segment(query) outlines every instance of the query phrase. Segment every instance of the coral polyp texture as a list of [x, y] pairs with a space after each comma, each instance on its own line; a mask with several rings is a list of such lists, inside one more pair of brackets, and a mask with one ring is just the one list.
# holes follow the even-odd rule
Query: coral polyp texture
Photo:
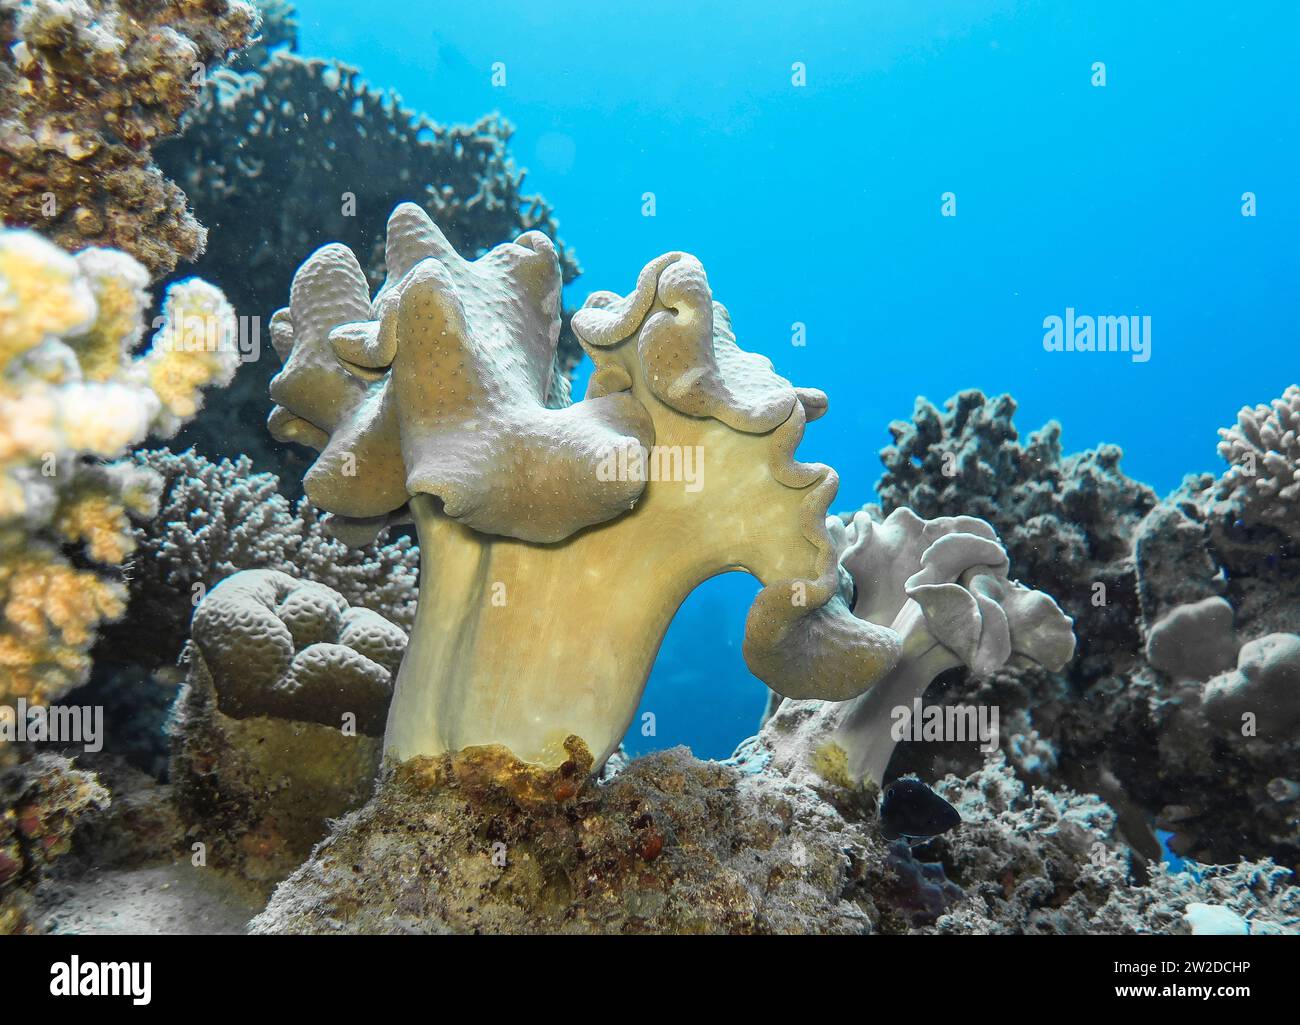
[[793, 770], [801, 758], [824, 780], [851, 788], [882, 785], [894, 746], [893, 731], [900, 713], [912, 720], [915, 705], [939, 673], [963, 665], [980, 678], [1006, 666], [1041, 666], [1054, 671], [1067, 664], [1075, 650], [1072, 622], [1049, 595], [1029, 589], [1010, 578], [1008, 556], [995, 532], [985, 521], [968, 516], [923, 520], [908, 509], [898, 509], [881, 523], [860, 511], [847, 526], [837, 519], [828, 521], [836, 539], [840, 564], [853, 582], [853, 615], [889, 628], [903, 640], [898, 664], [867, 693], [845, 702], [785, 702], [765, 726], [761, 741], [774, 750], [778, 766]]
[[130, 520], [156, 513], [159, 477], [123, 456], [150, 433], [167, 436], [200, 407], [203, 387], [228, 381], [236, 366], [235, 318], [219, 289], [193, 278], [168, 288], [158, 329], [143, 352], [133, 354], [144, 334], [147, 272], [127, 254], [91, 248], [73, 257], [32, 232], [0, 229], [0, 696], [49, 701], [84, 680], [89, 667], [87, 653], [99, 625], [123, 614], [126, 595], [119, 568], [135, 549]]
[[219, 585], [198, 606], [192, 623], [193, 639], [212, 671], [221, 712], [238, 719], [265, 716], [344, 727], [349, 721], [360, 734], [382, 735], [393, 680], [408, 640], [402, 630], [369, 609], [352, 607], [341, 594], [326, 586], [269, 570], [250, 570], [234, 574]]
[[0, 111], [0, 208], [8, 225], [37, 228], [69, 250], [108, 245], [133, 255], [156, 277], [168, 273], [179, 260], [194, 260], [204, 248], [205, 230], [188, 211], [185, 194], [152, 163], [150, 149], [158, 141], [177, 132], [181, 116], [197, 101], [206, 65], [219, 61], [251, 39], [258, 19], [252, 6], [239, 0], [180, 0], [142, 5], [111, 0], [0, 0], [0, 89], [7, 101]]
[[560, 322], [560, 265], [547, 237], [532, 231], [472, 262], [461, 258], [421, 208], [403, 203], [390, 217], [386, 254], [388, 277], [372, 300], [357, 258], [338, 244], [319, 249], [296, 273], [289, 306], [272, 317], [272, 340], [286, 365], [272, 383], [271, 431], [279, 438], [309, 444], [320, 452], [304, 483], [312, 501], [338, 516], [343, 533], [360, 541], [395, 518], [413, 515], [421, 541], [422, 581], [415, 623], [389, 716], [385, 749], [399, 759], [499, 744], [530, 764], [559, 765], [576, 736], [601, 765], [630, 724], [663, 633], [680, 603], [698, 583], [720, 572], [743, 568], [764, 582], [747, 621], [744, 651], [750, 667], [778, 691], [798, 697], [852, 698], [893, 667], [901, 643], [894, 631], [854, 617], [838, 590], [838, 566], [824, 516], [838, 482], [831, 468], [793, 460], [806, 421], [825, 412], [826, 396], [780, 379], [767, 360], [737, 347], [726, 310], [713, 301], [702, 266], [690, 256], [672, 252], [648, 264], [628, 297], [598, 292], [574, 318], [574, 330], [597, 366], [584, 401], [562, 409], [546, 407]]

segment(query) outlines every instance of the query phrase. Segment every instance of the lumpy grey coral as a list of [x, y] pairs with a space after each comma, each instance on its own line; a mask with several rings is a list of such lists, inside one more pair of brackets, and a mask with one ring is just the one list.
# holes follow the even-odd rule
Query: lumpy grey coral
[[253, 8], [240, 0], [188, 0], [144, 5], [107, 0], [0, 0], [0, 91], [7, 99], [0, 117], [0, 205], [8, 224], [34, 227], [72, 252], [91, 246], [113, 247], [131, 254], [157, 278], [171, 271], [179, 260], [193, 260], [204, 250], [205, 230], [189, 211], [184, 193], [151, 162], [151, 147], [177, 132], [181, 115], [195, 103], [205, 64], [220, 61], [251, 38], [257, 18]]

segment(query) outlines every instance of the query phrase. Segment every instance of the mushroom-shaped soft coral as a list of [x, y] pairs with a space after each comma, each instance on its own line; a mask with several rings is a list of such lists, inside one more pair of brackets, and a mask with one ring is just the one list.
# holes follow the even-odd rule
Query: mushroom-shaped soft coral
[[350, 249], [334, 243], [316, 252], [295, 274], [289, 308], [272, 319], [273, 343], [286, 362], [270, 391], [278, 404], [270, 423], [277, 438], [308, 443], [322, 451], [305, 478], [306, 493], [317, 505], [340, 516], [381, 522], [419, 494], [437, 498], [443, 515], [480, 531], [539, 542], [555, 541], [626, 511], [641, 493], [642, 480], [602, 481], [598, 472], [609, 449], [638, 451], [654, 437], [646, 413], [627, 395], [613, 395], [561, 409], [549, 409], [545, 403], [560, 326], [560, 274], [555, 250], [548, 238], [532, 231], [472, 262], [461, 258], [418, 205], [402, 204], [390, 217], [386, 255], [389, 276], [372, 305], [361, 266]]
[[388, 720], [386, 751], [399, 759], [499, 744], [526, 762], [553, 767], [569, 759], [577, 736], [599, 765], [615, 750], [632, 718], [666, 627], [688, 592], [712, 575], [732, 570], [750, 571], [766, 584], [748, 618], [744, 651], [752, 669], [775, 689], [790, 696], [843, 699], [855, 696], [893, 667], [900, 641], [889, 628], [854, 617], [839, 593], [836, 554], [824, 522], [838, 480], [830, 467], [794, 461], [805, 423], [826, 411], [825, 395], [789, 385], [763, 357], [741, 351], [696, 259], [674, 252], [649, 263], [626, 298], [599, 292], [574, 318], [573, 329], [597, 366], [584, 401], [559, 410], [545, 407], [559, 323], [559, 270], [550, 241], [534, 231], [471, 262], [460, 258], [420, 208], [405, 204], [389, 218], [386, 283], [369, 304], [357, 260], [340, 246], [321, 249], [297, 272], [289, 309], [275, 315], [272, 340], [287, 364], [273, 385], [272, 430], [281, 438], [305, 441], [322, 452], [306, 478], [308, 494], [327, 511], [380, 525], [408, 504], [420, 534], [422, 574], [417, 618]]
[[831, 520], [842, 563], [855, 589], [854, 614], [889, 627], [902, 638], [901, 656], [893, 670], [864, 695], [843, 703], [786, 702], [764, 729], [766, 742], [785, 769], [807, 764], [824, 778], [841, 785], [881, 784], [896, 742], [891, 726], [901, 717], [908, 716], [932, 680], [945, 670], [963, 665], [983, 676], [1005, 665], [1039, 665], [1057, 671], [1074, 653], [1072, 622], [1047, 594], [1026, 588], [1008, 577], [1008, 558], [995, 532], [985, 521], [970, 517], [945, 517], [926, 521], [903, 507], [878, 524], [860, 512], [846, 528]]

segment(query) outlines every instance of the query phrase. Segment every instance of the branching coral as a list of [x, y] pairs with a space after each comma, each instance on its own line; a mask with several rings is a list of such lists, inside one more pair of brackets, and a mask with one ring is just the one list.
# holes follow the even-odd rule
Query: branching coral
[[852, 787], [882, 784], [896, 741], [893, 728], [900, 714], [911, 718], [914, 703], [941, 672], [963, 665], [982, 677], [1006, 665], [1037, 665], [1058, 671], [1073, 655], [1075, 642], [1071, 623], [1050, 596], [1010, 580], [1007, 554], [989, 524], [973, 517], [947, 517], [926, 521], [907, 509], [898, 509], [879, 524], [862, 511], [847, 526], [831, 519], [841, 564], [853, 581], [854, 615], [889, 628], [902, 638], [901, 656], [896, 666], [868, 692], [845, 703], [786, 702], [764, 729], [763, 739], [773, 750], [778, 764], [789, 767], [805, 759], [817, 774], [835, 784]]
[[627, 298], [597, 292], [574, 318], [574, 330], [597, 366], [585, 401], [557, 411], [544, 405], [560, 323], [558, 257], [547, 237], [532, 231], [472, 262], [462, 259], [421, 208], [404, 203], [389, 218], [386, 280], [372, 302], [359, 261], [344, 246], [324, 246], [295, 275], [290, 305], [272, 319], [273, 341], [286, 366], [273, 383], [272, 433], [311, 445], [320, 453], [306, 477], [307, 494], [322, 507], [371, 530], [410, 509], [421, 537], [422, 581], [416, 621], [389, 718], [385, 748], [398, 759], [499, 744], [526, 761], [554, 766], [568, 759], [568, 738], [579, 737], [600, 763], [616, 748], [634, 713], [662, 635], [681, 601], [701, 580], [728, 570], [745, 569], [765, 582], [746, 623], [745, 655], [753, 671], [791, 696], [853, 697], [889, 670], [898, 656], [899, 638], [890, 630], [854, 617], [838, 592], [838, 567], [823, 516], [838, 483], [832, 469], [792, 459], [806, 423], [826, 410], [824, 394], [791, 387], [763, 358], [740, 350], [697, 260], [674, 252], [649, 263]]
[[1131, 659], [1138, 647], [1137, 608], [1131, 553], [1132, 532], [1141, 518], [1157, 503], [1154, 492], [1120, 472], [1121, 450], [1114, 444], [1063, 457], [1060, 424], [1051, 421], [1022, 444], [1012, 420], [1017, 406], [1009, 394], [990, 399], [973, 389], [952, 397], [942, 410], [918, 397], [912, 423], [897, 421], [889, 426], [895, 443], [880, 452], [886, 470], [877, 485], [885, 514], [906, 506], [922, 517], [944, 516], [954, 509], [985, 520], [1000, 534], [1021, 581], [1051, 593], [1079, 624], [1080, 668], [1092, 676]]
[[1235, 426], [1220, 430], [1219, 454], [1231, 465], [1213, 486], [1214, 510], [1241, 522], [1246, 527], [1261, 525], [1273, 527], [1300, 541], [1300, 385], [1292, 385], [1270, 404], [1241, 408]]
[[100, 624], [121, 616], [126, 602], [118, 568], [135, 547], [128, 519], [155, 513], [159, 478], [121, 456], [150, 433], [167, 435], [198, 408], [201, 387], [230, 380], [237, 358], [233, 315], [219, 290], [194, 278], [169, 288], [157, 330], [143, 354], [131, 355], [143, 334], [147, 276], [141, 266], [122, 252], [91, 249], [72, 257], [31, 232], [0, 230], [0, 543], [0, 696], [49, 701], [83, 680], [88, 668], [86, 653]]
[[151, 163], [150, 146], [177, 131], [181, 115], [195, 103], [207, 63], [220, 60], [250, 39], [257, 21], [253, 8], [240, 0], [179, 0], [164, 4], [132, 4], [109, 0], [0, 0], [0, 92], [7, 98], [0, 116], [0, 203], [7, 225], [36, 227], [71, 251], [90, 246], [112, 246], [133, 255], [156, 277], [169, 272], [180, 259], [194, 260], [204, 247], [205, 231], [187, 209], [185, 195]]
[[[183, 645], [195, 603], [225, 578], [240, 570], [261, 569], [276, 570], [325, 585], [339, 592], [350, 603], [370, 608], [408, 631], [413, 623], [417, 591], [418, 551], [406, 536], [389, 543], [350, 547], [328, 533], [328, 519], [308, 502], [289, 503], [279, 492], [275, 475], [253, 473], [247, 457], [212, 462], [193, 452], [175, 453], [162, 449], [135, 452], [135, 464], [163, 479], [157, 515], [133, 527], [135, 554], [130, 563], [129, 581], [130, 621], [108, 631], [112, 647], [129, 650], [129, 661], [157, 666], [173, 662]], [[113, 652], [96, 653], [112, 660]]]

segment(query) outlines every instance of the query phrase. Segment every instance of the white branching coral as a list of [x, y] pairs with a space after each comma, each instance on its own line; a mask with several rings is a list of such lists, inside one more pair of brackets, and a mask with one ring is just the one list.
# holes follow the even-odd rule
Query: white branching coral
[[893, 669], [867, 693], [844, 703], [785, 702], [764, 728], [763, 740], [784, 767], [797, 770], [802, 764], [829, 782], [852, 787], [881, 783], [897, 740], [893, 727], [900, 717], [913, 715], [914, 703], [941, 672], [963, 665], [982, 677], [1002, 667], [1038, 665], [1057, 671], [1073, 656], [1075, 641], [1071, 621], [1048, 594], [1030, 589], [1009, 578], [1008, 556], [994, 530], [984, 520], [962, 516], [925, 520], [903, 507], [879, 523], [860, 511], [847, 526], [836, 518], [827, 522], [848, 578], [842, 584], [855, 592], [853, 615], [890, 628], [901, 637], [901, 656]]
[[[88, 669], [87, 653], [99, 624], [123, 614], [125, 593], [117, 569], [134, 548], [128, 519], [154, 515], [160, 482], [155, 474], [120, 458], [151, 433], [169, 436], [200, 407], [202, 387], [228, 382], [238, 364], [235, 316], [219, 290], [194, 278], [171, 286], [147, 350], [132, 356], [144, 333], [148, 275], [133, 258], [113, 250], [89, 249], [73, 257], [32, 232], [0, 229], [0, 698], [18, 696], [47, 701], [82, 681]], [[66, 555], [69, 546], [80, 552], [75, 564]]]
[[1220, 429], [1219, 455], [1231, 465], [1215, 484], [1214, 494], [1219, 508], [1231, 511], [1248, 526], [1259, 524], [1275, 527], [1294, 537], [1300, 537], [1300, 385], [1292, 385], [1270, 403], [1244, 407], [1239, 411], [1236, 426]]

